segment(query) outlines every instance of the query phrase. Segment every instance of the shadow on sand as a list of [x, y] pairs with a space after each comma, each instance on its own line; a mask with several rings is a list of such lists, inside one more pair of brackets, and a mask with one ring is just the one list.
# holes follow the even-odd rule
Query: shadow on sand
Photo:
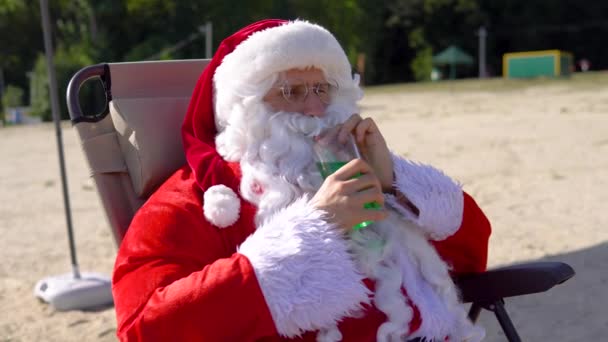
[[[553, 288], [548, 292], [506, 299], [506, 308], [523, 341], [558, 341], [562, 342], [579, 341], [602, 341], [608, 333], [608, 241], [598, 245], [578, 251], [550, 256], [540, 259], [527, 261], [559, 261], [567, 263], [574, 268], [576, 275], [566, 282]], [[487, 334], [486, 341], [507, 341], [492, 312], [483, 310], [479, 322], [486, 330]]]

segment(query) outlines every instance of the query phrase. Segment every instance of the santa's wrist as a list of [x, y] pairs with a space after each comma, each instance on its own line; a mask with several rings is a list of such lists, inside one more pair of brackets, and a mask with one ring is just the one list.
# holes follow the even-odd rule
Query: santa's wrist
[[417, 218], [420, 214], [420, 210], [412, 203], [406, 195], [402, 193], [398, 190], [394, 188], [393, 189], [393, 190], [390, 194], [395, 197], [396, 202], [405, 209], [409, 210], [413, 216]]
[[[394, 168], [394, 164], [391, 160], [390, 165], [390, 167], [389, 165], [391, 172], [386, 174], [383, 173], [378, 173], [379, 179], [383, 194], [384, 193], [394, 194], [395, 189], [394, 186], [395, 175]], [[380, 177], [381, 174], [384, 176]]]
[[394, 186], [393, 184], [389, 185], [382, 185], [382, 192], [386, 194], [388, 194], [395, 195], [397, 190]]
[[461, 186], [445, 175], [441, 171], [430, 166], [412, 162], [393, 153], [393, 163], [395, 171], [394, 194], [386, 194], [386, 202], [389, 206], [393, 207], [407, 219], [412, 221], [425, 230], [432, 240], [442, 240], [455, 233], [461, 225], [464, 203]]

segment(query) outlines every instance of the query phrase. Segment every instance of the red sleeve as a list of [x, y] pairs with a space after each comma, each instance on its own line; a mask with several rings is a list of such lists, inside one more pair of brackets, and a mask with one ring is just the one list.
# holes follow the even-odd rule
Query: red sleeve
[[203, 219], [201, 206], [187, 194], [165, 191], [163, 201], [151, 199], [137, 214], [119, 250], [113, 277], [113, 291], [118, 324], [117, 334], [121, 341], [245, 341], [276, 334], [276, 330], [270, 313], [250, 262], [246, 257], [234, 252], [234, 235], [224, 234]]
[[463, 273], [476, 273], [485, 271], [487, 266], [488, 245], [491, 228], [489, 221], [471, 196], [463, 191], [464, 200], [463, 217], [461, 225], [455, 234], [442, 241], [432, 241], [439, 254], [448, 264], [452, 266], [452, 273], [456, 274]]

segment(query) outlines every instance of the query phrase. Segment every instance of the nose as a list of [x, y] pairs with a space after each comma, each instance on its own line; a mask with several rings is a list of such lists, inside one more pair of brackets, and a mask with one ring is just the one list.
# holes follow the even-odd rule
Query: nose
[[308, 95], [305, 100], [303, 104], [303, 109], [302, 113], [306, 115], [320, 117], [324, 115], [327, 108], [327, 105], [320, 100], [319, 96], [313, 93]]

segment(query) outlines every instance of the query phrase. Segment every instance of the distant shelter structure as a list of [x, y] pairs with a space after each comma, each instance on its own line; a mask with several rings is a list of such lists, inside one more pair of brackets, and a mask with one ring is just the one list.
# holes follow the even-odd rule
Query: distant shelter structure
[[457, 65], [465, 65], [469, 66], [474, 64], [474, 58], [460, 48], [454, 45], [450, 45], [450, 46], [436, 55], [432, 57], [432, 61], [434, 65], [445, 65], [449, 66], [449, 79], [456, 79], [456, 69]]
[[543, 50], [539, 51], [531, 51], [507, 53], [503, 55], [503, 78], [529, 78], [545, 76], [550, 77], [569, 76], [574, 68], [574, 59], [571, 53], [559, 50]]

